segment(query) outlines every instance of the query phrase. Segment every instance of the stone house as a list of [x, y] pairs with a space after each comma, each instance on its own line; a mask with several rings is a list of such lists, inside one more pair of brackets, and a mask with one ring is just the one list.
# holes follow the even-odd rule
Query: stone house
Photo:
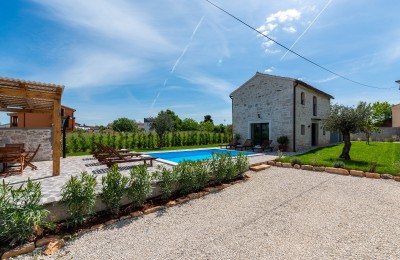
[[305, 149], [314, 146], [329, 144], [331, 139], [330, 133], [323, 128], [322, 119], [328, 113], [332, 96], [300, 80], [296, 79], [265, 74], [257, 72], [254, 76], [233, 92], [230, 95], [232, 102], [232, 117], [233, 133], [240, 135], [242, 143], [246, 139], [251, 139], [254, 145], [259, 145], [265, 140], [273, 140], [272, 146], [278, 147], [277, 138], [281, 136], [287, 136], [289, 140], [288, 151], [295, 151]]

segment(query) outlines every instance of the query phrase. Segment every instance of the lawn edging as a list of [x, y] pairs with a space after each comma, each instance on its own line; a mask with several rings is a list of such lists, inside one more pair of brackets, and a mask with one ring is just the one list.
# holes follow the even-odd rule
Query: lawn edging
[[323, 166], [303, 165], [296, 164], [292, 165], [291, 163], [282, 162], [278, 162], [273, 160], [267, 162], [268, 165], [279, 167], [288, 168], [298, 169], [312, 171], [321, 172], [325, 172], [333, 174], [347, 175], [355, 177], [363, 177], [375, 179], [391, 179], [400, 182], [400, 176], [396, 176], [391, 174], [381, 173], [369, 172], [357, 170], [350, 170], [343, 168], [327, 167]]

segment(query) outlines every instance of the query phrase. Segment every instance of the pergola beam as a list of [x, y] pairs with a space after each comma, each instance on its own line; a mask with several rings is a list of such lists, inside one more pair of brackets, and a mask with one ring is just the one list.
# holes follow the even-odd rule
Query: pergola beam
[[54, 112], [52, 110], [38, 109], [26, 109], [10, 108], [0, 108], [0, 112], [15, 112], [32, 113], [50, 113]]
[[50, 100], [57, 99], [61, 99], [61, 95], [58, 93], [52, 93], [42, 92], [35, 90], [18, 89], [4, 88], [0, 88], [0, 95], [7, 96], [17, 97], [28, 98], [45, 99]]

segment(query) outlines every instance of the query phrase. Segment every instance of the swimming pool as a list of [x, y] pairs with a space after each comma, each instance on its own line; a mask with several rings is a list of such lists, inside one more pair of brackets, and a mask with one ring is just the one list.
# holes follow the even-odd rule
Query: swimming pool
[[[207, 159], [211, 159], [212, 157], [212, 153], [218, 152], [227, 154], [229, 151], [231, 154], [231, 156], [235, 156], [239, 154], [241, 151], [230, 150], [214, 149], [202, 149], [200, 150], [181, 151], [171, 152], [166, 152], [148, 153], [148, 155], [159, 158], [165, 160], [177, 163], [187, 160], [194, 161]], [[245, 152], [241, 152], [245, 155], [250, 155], [255, 154], [257, 153], [244, 151]]]

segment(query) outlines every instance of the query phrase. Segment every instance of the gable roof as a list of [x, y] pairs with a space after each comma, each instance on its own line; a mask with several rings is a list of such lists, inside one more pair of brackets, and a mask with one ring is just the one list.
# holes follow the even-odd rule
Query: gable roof
[[253, 80], [254, 78], [259, 77], [267, 77], [281, 79], [291, 81], [294, 83], [300, 84], [300, 85], [327, 97], [331, 99], [335, 99], [334, 98], [333, 96], [314, 87], [300, 80], [292, 78], [273, 75], [257, 72], [256, 73], [256, 74], [248, 80], [238, 88], [230, 94], [231, 99], [235, 92], [236, 92], [243, 87], [249, 82]]

